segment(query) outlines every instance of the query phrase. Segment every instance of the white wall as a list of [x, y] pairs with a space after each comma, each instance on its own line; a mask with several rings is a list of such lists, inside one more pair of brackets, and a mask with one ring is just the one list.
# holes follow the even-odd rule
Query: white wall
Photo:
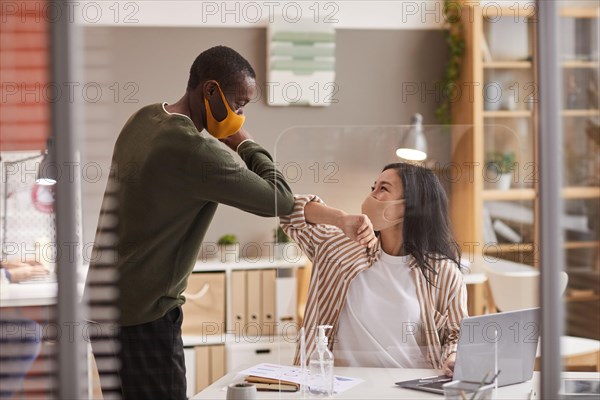
[[440, 0], [396, 0], [292, 1], [171, 1], [164, 1], [107, 2], [86, 0], [74, 3], [68, 11], [73, 14], [78, 22], [86, 26], [102, 27], [107, 26], [139, 27], [158, 26], [164, 27], [243, 28], [265, 27], [269, 23], [280, 18], [293, 23], [303, 18], [334, 25], [338, 29], [440, 29], [444, 23], [442, 12], [444, 2]]

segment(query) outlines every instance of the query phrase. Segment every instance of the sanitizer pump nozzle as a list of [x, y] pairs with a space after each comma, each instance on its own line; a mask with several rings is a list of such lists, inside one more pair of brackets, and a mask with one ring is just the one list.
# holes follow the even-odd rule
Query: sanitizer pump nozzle
[[318, 327], [318, 335], [316, 339], [316, 345], [319, 352], [321, 352], [328, 348], [328, 338], [325, 334], [325, 329], [329, 329], [333, 328], [332, 326], [328, 325], [321, 325], [319, 326]]
[[331, 396], [333, 393], [333, 387], [334, 377], [333, 372], [334, 360], [334, 356], [328, 348], [328, 339], [325, 333], [325, 329], [329, 329], [333, 326], [325, 325], [321, 325], [317, 327], [318, 333], [315, 340], [316, 344], [316, 348], [312, 353], [309, 360], [310, 376], [310, 393], [317, 395]]

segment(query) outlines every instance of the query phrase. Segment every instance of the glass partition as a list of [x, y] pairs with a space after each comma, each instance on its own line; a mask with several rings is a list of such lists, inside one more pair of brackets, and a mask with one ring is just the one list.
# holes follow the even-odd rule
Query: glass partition
[[600, 392], [597, 374], [586, 375], [581, 372], [598, 372], [600, 368], [600, 226], [599, 222], [600, 196], [600, 123], [599, 94], [600, 8], [593, 2], [578, 1], [574, 2], [560, 1], [559, 6], [558, 44], [560, 69], [562, 76], [558, 83], [562, 90], [561, 106], [563, 151], [562, 161], [563, 169], [562, 196], [563, 200], [562, 231], [564, 254], [564, 271], [569, 279], [563, 294], [565, 313], [564, 331], [561, 341], [561, 353], [563, 365], [561, 392], [567, 395], [588, 393], [597, 396]]
[[[458, 340], [460, 321], [468, 315], [490, 314], [488, 324], [503, 326], [497, 312], [536, 307], [537, 299], [530, 289], [538, 285], [539, 272], [535, 267], [535, 196], [526, 197], [519, 191], [532, 185], [523, 174], [531, 160], [522, 157], [520, 152], [532, 146], [527, 131], [520, 133], [498, 124], [485, 127], [486, 149], [490, 154], [515, 152], [508, 165], [509, 183], [501, 182], [505, 166], [501, 160], [484, 159], [468, 145], [474, 134], [473, 126], [422, 126], [428, 149], [426, 160], [412, 161], [398, 158], [397, 151], [413, 133], [414, 126], [303, 126], [290, 128], [280, 135], [273, 154], [278, 168], [296, 196], [293, 212], [279, 221], [284, 232], [296, 243], [288, 248], [300, 247], [303, 262], [298, 271], [298, 328], [281, 337], [274, 362], [298, 367], [288, 379], [297, 383], [304, 375], [307, 390], [319, 391], [322, 374], [328, 375], [328, 363], [319, 363], [319, 326], [330, 325], [325, 330], [337, 373], [356, 380], [355, 392], [376, 399], [373, 382], [364, 381], [365, 376], [352, 376], [352, 367], [412, 368], [416, 378], [443, 371], [445, 354]], [[465, 281], [465, 293], [452, 298], [456, 303], [444, 306], [456, 309], [449, 315], [446, 307], [443, 321], [429, 321], [438, 311], [418, 308], [426, 295], [417, 288], [427, 285], [427, 271], [411, 269], [413, 256], [442, 238], [444, 226], [434, 215], [447, 216], [451, 222], [455, 243], [462, 252], [460, 277]], [[511, 325], [518, 335], [513, 337], [507, 333], [477, 330], [461, 345], [465, 348], [459, 368], [462, 374], [482, 373], [479, 379], [494, 377], [499, 368], [489, 363], [495, 351], [513, 351], [520, 345], [533, 369], [539, 332], [537, 314], [531, 314], [525, 324]], [[308, 204], [320, 202], [354, 216], [368, 215], [377, 238], [372, 249], [361, 247], [352, 231], [358, 226], [344, 225], [337, 210], [307, 209]], [[402, 242], [413, 250], [389, 245], [390, 229], [377, 224], [398, 222], [399, 215], [403, 213], [403, 224], [412, 224], [401, 231], [408, 237], [419, 237], [418, 243], [405, 237]], [[427, 328], [447, 323], [447, 317], [453, 322], [456, 336], [452, 338], [426, 335]], [[517, 273], [532, 277], [519, 289], [502, 287], [504, 275]], [[369, 198], [390, 200], [392, 195], [405, 200], [401, 207], [392, 203], [369, 207]], [[396, 382], [392, 369], [376, 371], [388, 375], [389, 382]], [[442, 197], [448, 198], [448, 208], [435, 208]], [[437, 281], [443, 288], [448, 278], [443, 271]], [[283, 258], [296, 257], [296, 253], [283, 251]], [[453, 254], [451, 244], [438, 250]], [[509, 372], [498, 381], [516, 379]], [[504, 299], [506, 294], [518, 299], [516, 303]], [[391, 164], [393, 168], [382, 173], [384, 167]], [[303, 361], [306, 368], [304, 374], [299, 367]], [[338, 381], [336, 390], [346, 390]], [[377, 209], [385, 216], [377, 219]], [[491, 358], [482, 357], [489, 349]], [[401, 288], [406, 280], [413, 283]], [[489, 281], [488, 290], [482, 282]]]

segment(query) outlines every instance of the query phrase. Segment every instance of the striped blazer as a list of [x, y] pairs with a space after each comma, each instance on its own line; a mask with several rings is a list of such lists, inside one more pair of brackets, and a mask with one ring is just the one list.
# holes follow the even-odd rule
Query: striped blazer
[[[340, 314], [344, 306], [349, 287], [353, 279], [361, 272], [368, 269], [379, 259], [381, 252], [380, 243], [369, 251], [348, 237], [338, 228], [333, 226], [307, 223], [304, 214], [304, 208], [307, 203], [313, 201], [324, 203], [316, 195], [296, 195], [294, 208], [292, 214], [279, 218], [282, 228], [302, 249], [308, 258], [313, 262], [313, 266], [303, 324], [306, 332], [307, 358], [315, 348], [314, 338], [317, 325], [332, 325], [333, 329], [329, 333], [329, 346], [332, 350], [337, 333]], [[426, 354], [433, 368], [441, 369], [446, 358], [456, 351], [461, 320], [467, 316], [466, 289], [462, 274], [454, 262], [447, 260], [439, 260], [433, 265], [438, 273], [434, 279], [434, 287], [427, 282], [415, 259], [411, 258], [409, 265], [415, 280], [421, 318], [420, 334], [425, 336]], [[297, 366], [300, 362], [299, 345], [298, 344], [294, 361]]]

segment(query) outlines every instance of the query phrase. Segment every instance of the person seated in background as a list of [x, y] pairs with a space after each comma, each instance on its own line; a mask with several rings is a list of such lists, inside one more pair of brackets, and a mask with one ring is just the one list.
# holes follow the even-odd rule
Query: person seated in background
[[[288, 235], [296, 241], [313, 263], [313, 267], [303, 323], [306, 331], [307, 356], [314, 349], [315, 326], [332, 324], [329, 345], [334, 354], [336, 366], [380, 367], [442, 369], [452, 377], [461, 320], [467, 316], [466, 289], [460, 266], [460, 250], [452, 235], [445, 192], [436, 176], [428, 169], [406, 163], [397, 163], [385, 166], [362, 205], [362, 215], [350, 215], [341, 210], [329, 207], [315, 195], [296, 195], [293, 213], [280, 219], [281, 226]], [[299, 349], [296, 350], [295, 364], [299, 364]]]
[[43, 265], [38, 262], [34, 261], [23, 262], [19, 261], [7, 261], [0, 263], [0, 268], [5, 269], [5, 274], [10, 283], [17, 283], [22, 282], [36, 278], [47, 276], [50, 272]]

